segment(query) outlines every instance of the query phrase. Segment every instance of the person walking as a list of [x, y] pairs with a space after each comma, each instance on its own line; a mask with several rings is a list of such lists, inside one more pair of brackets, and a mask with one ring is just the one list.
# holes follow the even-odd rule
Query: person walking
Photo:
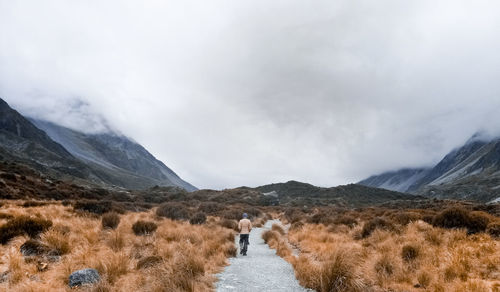
[[252, 229], [252, 225], [250, 219], [249, 221], [247, 213], [243, 213], [243, 217], [244, 218], [239, 221], [238, 228], [240, 232], [239, 244], [240, 246], [240, 253], [244, 256], [248, 255], [247, 254], [247, 250], [249, 242], [249, 235]]

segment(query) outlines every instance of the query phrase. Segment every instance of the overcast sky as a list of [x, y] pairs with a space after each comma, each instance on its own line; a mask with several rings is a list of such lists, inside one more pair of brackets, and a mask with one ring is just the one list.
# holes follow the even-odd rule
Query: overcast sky
[[500, 1], [351, 1], [315, 0], [137, 1], [46, 1], [0, 0], [0, 96], [24, 114], [46, 119], [83, 131], [101, 131], [110, 127], [136, 140], [186, 180], [200, 188], [221, 188], [245, 185], [254, 186], [293, 179], [326, 186], [355, 182], [372, 174], [400, 168], [432, 165], [480, 129], [494, 134], [500, 131]]

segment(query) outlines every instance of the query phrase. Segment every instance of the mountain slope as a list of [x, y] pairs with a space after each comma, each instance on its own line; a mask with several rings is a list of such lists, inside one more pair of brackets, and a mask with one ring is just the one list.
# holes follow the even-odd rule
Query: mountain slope
[[372, 206], [396, 200], [418, 200], [423, 198], [421, 197], [412, 195], [383, 189], [370, 187], [354, 184], [347, 185], [328, 188], [319, 187], [308, 184], [295, 181], [288, 181], [290, 182], [265, 185], [254, 189], [264, 193], [275, 192], [278, 194], [280, 205], [293, 205], [297, 206], [310, 205], [334, 205], [350, 207], [355, 207]]
[[478, 159], [489, 151], [486, 146], [490, 144], [484, 141], [473, 139], [472, 138], [461, 147], [452, 151], [448, 154], [434, 167], [430, 170], [428, 174], [409, 188], [409, 191], [415, 191], [425, 185], [439, 185], [460, 178], [469, 174], [478, 168], [470, 168]]
[[49, 172], [58, 177], [73, 177], [81, 179], [87, 178], [90, 174], [90, 170], [82, 163], [74, 157], [62, 146], [53, 140], [44, 132], [32, 124], [29, 120], [13, 109], [4, 101], [0, 98], [0, 155], [6, 159], [19, 161], [27, 164], [40, 171]]
[[382, 188], [395, 191], [402, 192], [406, 192], [419, 181], [423, 178], [427, 176], [431, 169], [427, 168], [407, 168], [402, 170], [388, 172], [377, 175], [372, 176], [366, 179], [359, 182], [358, 184], [366, 186]]
[[[34, 145], [30, 145], [30, 142], [38, 147], [42, 148], [46, 151], [52, 153], [53, 155], [68, 159], [73, 158], [71, 154], [59, 144], [55, 142], [44, 132], [33, 125], [32, 123], [19, 113], [11, 108], [6, 102], [0, 99], [0, 132], [5, 138], [5, 147], [15, 151], [20, 151], [25, 152], [31, 147], [35, 147]], [[7, 143], [9, 139], [14, 140], [10, 143]]]
[[[87, 135], [54, 125], [50, 126], [41, 122], [37, 126], [11, 107], [0, 98], [0, 160], [13, 161], [27, 165], [47, 175], [60, 179], [69, 180], [82, 184], [106, 186], [117, 186], [132, 189], [142, 189], [157, 185], [166, 186], [176, 186], [191, 190], [197, 189], [180, 179], [177, 175], [138, 144], [118, 135]], [[50, 132], [49, 136], [42, 128], [43, 124]], [[52, 138], [51, 133], [57, 141]]]
[[43, 130], [55, 141], [61, 144], [73, 155], [87, 164], [112, 174], [116, 174], [127, 173], [143, 180], [142, 185], [147, 186], [159, 185], [162, 186], [178, 186], [190, 191], [197, 190], [194, 186], [182, 180], [178, 175], [148, 152], [145, 148], [125, 137], [116, 133], [86, 134], [63, 127], [50, 122], [32, 119], [32, 122], [38, 127]]
[[[494, 200], [500, 197], [500, 139], [482, 139], [475, 135], [462, 146], [453, 150], [448, 154], [434, 167], [426, 171], [424, 175], [410, 186], [407, 191], [415, 194], [419, 194], [435, 198], [465, 199], [486, 202]], [[364, 180], [358, 183], [379, 187], [385, 187], [384, 182], [390, 180], [395, 179], [396, 172], [390, 172]]]

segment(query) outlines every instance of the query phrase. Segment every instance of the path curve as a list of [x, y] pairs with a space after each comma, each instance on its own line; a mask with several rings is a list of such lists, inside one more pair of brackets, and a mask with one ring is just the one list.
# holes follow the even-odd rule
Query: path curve
[[[260, 235], [266, 230], [270, 229], [273, 223], [279, 223], [279, 220], [272, 220], [267, 222], [263, 228], [253, 228], [250, 237], [250, 244], [248, 248], [248, 256], [243, 256], [239, 255], [235, 258], [230, 259], [230, 265], [226, 267], [224, 271], [216, 276], [219, 280], [216, 285], [216, 291], [221, 292], [255, 292], [253, 291], [261, 292], [265, 291], [270, 292], [287, 291], [296, 292], [311, 291], [300, 286], [294, 274], [293, 267], [283, 259], [276, 255], [275, 250], [271, 249], [264, 242]], [[239, 239], [237, 235], [236, 244]]]

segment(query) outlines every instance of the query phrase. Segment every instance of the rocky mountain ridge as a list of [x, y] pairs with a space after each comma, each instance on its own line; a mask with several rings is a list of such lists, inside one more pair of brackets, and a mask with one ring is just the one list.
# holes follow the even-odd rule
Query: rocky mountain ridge
[[59, 179], [70, 180], [82, 184], [90, 184], [105, 187], [114, 187], [132, 189], [145, 189], [156, 185], [163, 186], [177, 186], [192, 191], [197, 189], [183, 180], [168, 167], [152, 155], [143, 147], [124, 136], [113, 133], [98, 134], [92, 135], [79, 132], [48, 122], [27, 118], [12, 108], [0, 98], [0, 160], [22, 163], [40, 172]]
[[[361, 181], [357, 184], [375, 187], [378, 187], [402, 191], [427, 196], [433, 198], [443, 198], [473, 200], [484, 202], [488, 202], [500, 199], [500, 138], [482, 138], [476, 134], [463, 145], [453, 150], [449, 153], [437, 164], [433, 167], [425, 169], [408, 169], [380, 174]], [[415, 176], [404, 176], [405, 171], [407, 173], [417, 173], [421, 176], [415, 179]], [[391, 183], [398, 180], [398, 184]]]

